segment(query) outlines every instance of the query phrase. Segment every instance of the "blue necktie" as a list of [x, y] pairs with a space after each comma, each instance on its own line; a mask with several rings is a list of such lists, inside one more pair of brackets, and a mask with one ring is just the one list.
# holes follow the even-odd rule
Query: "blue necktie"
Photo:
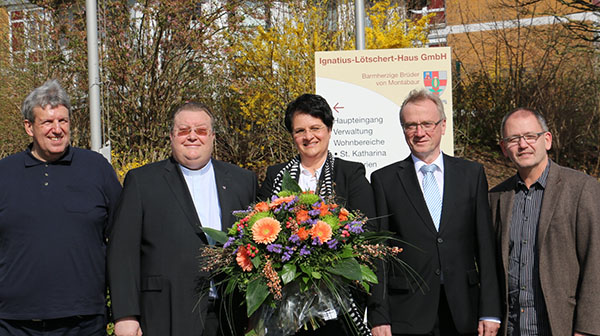
[[439, 231], [439, 227], [441, 215], [442, 207], [442, 202], [439, 191], [437, 183], [433, 173], [436, 167], [433, 163], [429, 165], [424, 165], [420, 169], [424, 176], [423, 179], [423, 191], [424, 197], [432, 219], [437, 230]]

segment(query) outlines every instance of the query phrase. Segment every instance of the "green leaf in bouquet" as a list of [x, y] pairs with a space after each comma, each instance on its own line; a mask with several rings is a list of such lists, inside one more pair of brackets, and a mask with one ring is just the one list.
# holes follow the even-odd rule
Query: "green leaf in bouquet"
[[364, 281], [363, 282], [362, 280], [361, 285], [364, 289], [367, 292], [365, 293], [370, 293], [370, 286], [368, 282]]
[[350, 258], [354, 256], [355, 252], [351, 245], [347, 244], [349, 245], [344, 245], [339, 254], [338, 253], [338, 257], [343, 259], [348, 258]]
[[225, 294], [227, 295], [232, 294], [235, 289], [235, 288], [237, 285], [237, 279], [235, 278], [230, 278], [230, 279], [227, 283], [226, 289], [225, 290]]
[[316, 271], [313, 271], [311, 274], [312, 278], [317, 279], [321, 279], [322, 277], [321, 273]]
[[305, 264], [301, 264], [300, 267], [303, 273], [309, 276], [311, 276], [311, 275], [313, 271], [311, 267]]
[[257, 278], [249, 283], [247, 289], [246, 296], [247, 312], [247, 316], [251, 316], [264, 302], [270, 293], [268, 287], [264, 283], [261, 278]]
[[251, 261], [254, 267], [258, 269], [261, 263], [261, 259], [260, 256], [255, 256], [257, 257], [251, 258]]
[[294, 264], [285, 264], [282, 269], [280, 273], [280, 275], [284, 285], [289, 283], [294, 280], [296, 276], [296, 272], [297, 268]]
[[376, 275], [368, 266], [364, 265], [360, 265], [362, 276], [363, 283], [364, 282], [369, 282], [375, 284], [379, 283]]
[[362, 274], [360, 265], [356, 259], [352, 258], [343, 259], [329, 270], [329, 272], [343, 277], [350, 280], [354, 280], [361, 281], [362, 279]]
[[225, 232], [207, 227], [201, 227], [202, 231], [209, 236], [218, 243], [223, 244], [228, 240], [227, 234]]
[[367, 241], [371, 244], [383, 243], [387, 242], [391, 240], [395, 240], [398, 241], [398, 239], [394, 238], [394, 233], [389, 231], [367, 231], [361, 234], [361, 235], [363, 239]]
[[297, 182], [291, 176], [289, 172], [290, 171], [286, 171], [283, 176], [282, 181], [281, 190], [284, 190], [289, 191], [295, 193], [300, 193], [303, 191], [302, 190]]

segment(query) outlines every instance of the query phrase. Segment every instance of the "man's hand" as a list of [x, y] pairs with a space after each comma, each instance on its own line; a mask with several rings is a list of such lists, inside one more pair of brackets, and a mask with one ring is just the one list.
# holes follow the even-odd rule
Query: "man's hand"
[[389, 325], [381, 325], [373, 328], [372, 329], [372, 335], [375, 336], [391, 336], [391, 326]]
[[142, 336], [142, 331], [138, 321], [135, 317], [127, 317], [119, 319], [115, 323], [114, 332], [115, 336]]
[[479, 321], [478, 328], [478, 336], [496, 336], [500, 327], [500, 323], [495, 322], [491, 321], [487, 321], [481, 320], [483, 321]]

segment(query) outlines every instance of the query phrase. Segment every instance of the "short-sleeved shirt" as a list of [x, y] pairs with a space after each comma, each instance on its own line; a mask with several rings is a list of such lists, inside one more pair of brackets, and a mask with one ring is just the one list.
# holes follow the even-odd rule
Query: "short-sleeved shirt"
[[105, 310], [105, 249], [109, 219], [119, 197], [121, 186], [112, 167], [104, 157], [92, 151], [70, 147], [61, 158], [53, 162], [42, 162], [31, 155], [31, 145], [27, 150], [0, 160], [0, 319], [26, 320], [31, 319], [49, 319], [80, 315], [103, 314]]

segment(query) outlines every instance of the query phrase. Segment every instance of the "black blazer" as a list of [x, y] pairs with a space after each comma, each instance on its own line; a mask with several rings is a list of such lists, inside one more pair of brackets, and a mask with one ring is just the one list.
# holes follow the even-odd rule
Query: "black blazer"
[[[359, 210], [369, 218], [375, 218], [375, 209], [372, 190], [368, 181], [365, 177], [365, 169], [363, 164], [361, 163], [335, 158], [333, 174], [334, 188], [336, 195], [336, 201], [350, 210]], [[259, 200], [265, 200], [269, 198], [273, 195], [273, 182], [279, 171], [284, 168], [287, 163], [283, 163], [268, 167], [265, 179], [259, 189], [258, 196]]]
[[393, 333], [426, 334], [433, 329], [437, 315], [442, 273], [445, 290], [457, 330], [461, 333], [476, 333], [479, 317], [492, 317], [501, 318], [499, 290], [496, 272], [495, 251], [490, 211], [487, 199], [488, 186], [483, 168], [480, 164], [444, 155], [444, 188], [440, 232], [436, 230], [420, 188], [411, 157], [378, 170], [371, 175], [378, 216], [385, 216], [379, 222], [379, 229], [393, 231], [404, 243], [397, 243], [405, 249], [400, 256], [419, 276], [413, 277], [397, 268], [389, 267], [380, 272], [380, 283], [376, 285], [369, 303], [369, 321], [373, 326], [391, 324]]
[[[114, 319], [130, 316], [138, 316], [144, 336], [179, 336], [202, 335], [208, 301], [206, 295], [200, 303], [196, 288], [205, 284], [207, 274], [199, 272], [199, 260], [200, 248], [208, 242], [200, 227], [200, 223], [189, 191], [177, 162], [171, 158], [130, 171], [125, 178], [124, 187], [114, 221], [114, 227], [109, 241], [108, 254], [108, 271]], [[256, 174], [228, 163], [212, 160], [221, 210], [222, 229], [230, 227], [235, 221], [232, 211], [246, 208], [255, 198], [257, 186]]]

